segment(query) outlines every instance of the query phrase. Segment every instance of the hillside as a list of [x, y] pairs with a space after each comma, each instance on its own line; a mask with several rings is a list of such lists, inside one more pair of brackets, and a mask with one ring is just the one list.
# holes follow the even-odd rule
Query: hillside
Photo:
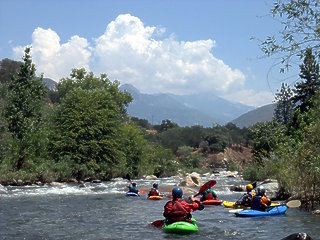
[[249, 127], [253, 125], [258, 122], [263, 122], [270, 121], [272, 120], [274, 111], [276, 104], [269, 104], [253, 110], [246, 113], [237, 118], [232, 121], [231, 122], [241, 128], [245, 127]]

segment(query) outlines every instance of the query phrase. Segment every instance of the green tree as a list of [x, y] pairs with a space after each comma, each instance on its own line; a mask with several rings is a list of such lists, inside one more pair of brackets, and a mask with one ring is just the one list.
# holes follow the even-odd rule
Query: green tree
[[132, 99], [128, 93], [123, 93], [119, 91], [119, 81], [111, 82], [104, 73], [99, 77], [95, 77], [92, 73], [88, 73], [83, 69], [73, 69], [70, 78], [62, 79], [58, 86], [61, 104], [57, 107], [52, 125], [51, 142], [51, 150], [53, 158], [59, 163], [69, 162], [72, 166], [73, 171], [72, 175], [79, 179], [90, 176], [105, 179], [109, 179], [120, 174], [125, 164], [125, 156], [122, 150], [122, 131], [121, 129], [123, 120], [127, 118], [126, 113], [126, 106]]
[[276, 106], [274, 112], [274, 116], [277, 121], [282, 124], [286, 126], [288, 130], [291, 122], [294, 106], [292, 99], [293, 95], [293, 93], [291, 89], [287, 84], [283, 83], [282, 83], [280, 91], [277, 92], [275, 98], [276, 102]]
[[283, 141], [284, 131], [283, 125], [280, 124], [276, 121], [270, 121], [272, 122], [259, 123], [255, 124], [250, 130], [253, 141], [253, 147], [252, 151], [254, 160], [262, 165], [265, 160], [269, 158], [272, 153], [279, 143], [279, 142]]
[[27, 156], [31, 141], [30, 137], [38, 133], [42, 117], [42, 111], [43, 101], [45, 93], [45, 89], [42, 83], [42, 77], [36, 77], [36, 70], [30, 55], [30, 48], [26, 48], [24, 57], [23, 58], [23, 62], [17, 75], [14, 75], [8, 85], [8, 92], [7, 103], [5, 111], [5, 116], [8, 123], [8, 128], [13, 138], [17, 141], [18, 149], [18, 157], [16, 165], [16, 169], [19, 170], [22, 168]]
[[283, 28], [280, 32], [280, 37], [273, 36], [269, 36], [266, 40], [262, 42], [261, 47], [264, 53], [268, 56], [279, 56], [280, 59], [279, 63], [283, 65], [280, 70], [282, 72], [289, 68], [292, 64], [292, 60], [296, 57], [303, 58], [307, 48], [313, 48], [315, 56], [320, 56], [320, 47], [319, 43], [320, 39], [320, 29], [319, 25], [320, 19], [320, 15], [319, 0], [292, 0], [288, 1], [278, 0], [271, 9], [271, 13], [275, 19], [282, 23]]
[[300, 77], [302, 80], [295, 85], [293, 101], [294, 105], [295, 103], [296, 109], [300, 109], [300, 113], [303, 113], [307, 111], [312, 107], [312, 103], [315, 96], [319, 91], [320, 87], [319, 70], [319, 65], [315, 59], [315, 57], [312, 53], [312, 50], [309, 48], [307, 48], [304, 59], [303, 64], [300, 65]]

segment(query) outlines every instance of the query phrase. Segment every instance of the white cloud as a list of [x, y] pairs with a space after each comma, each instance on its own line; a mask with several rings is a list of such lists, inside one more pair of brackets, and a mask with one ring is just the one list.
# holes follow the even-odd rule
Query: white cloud
[[159, 30], [155, 27], [144, 26], [140, 19], [129, 14], [124, 15], [120, 15], [108, 25], [104, 34], [96, 39], [94, 50], [94, 66], [93, 70], [98, 73], [107, 72], [111, 79], [118, 79], [122, 83], [131, 83], [143, 92], [151, 93], [160, 92], [168, 92], [180, 94], [184, 94], [205, 91], [226, 92], [231, 85], [242, 86], [245, 80], [244, 74], [238, 70], [234, 70], [223, 62], [212, 55], [211, 51], [216, 42], [210, 39], [190, 42], [180, 42], [171, 37], [160, 40], [156, 40], [152, 37], [165, 30], [163, 28]]
[[[252, 93], [252, 90], [244, 90], [246, 76], [240, 70], [232, 68], [212, 54], [212, 50], [215, 46], [215, 41], [211, 39], [194, 41], [177, 41], [173, 34], [166, 38], [160, 38], [166, 32], [164, 27], [145, 26], [139, 18], [128, 14], [122, 14], [107, 25], [105, 32], [91, 43], [84, 38], [77, 36], [73, 36], [65, 43], [60, 43], [60, 37], [54, 30], [38, 28], [32, 33], [32, 56], [38, 72], [56, 80], [69, 76], [71, 69], [83, 67], [92, 71], [96, 74], [107, 73], [111, 80], [118, 79], [122, 84], [131, 83], [142, 92], [147, 93], [169, 92], [179, 94], [187, 94], [211, 91], [216, 94], [223, 95], [231, 100], [257, 106], [256, 102], [262, 101], [271, 98], [267, 93]], [[13, 49], [17, 58], [21, 59], [25, 46], [18, 46]]]
[[273, 103], [274, 99], [274, 95], [269, 91], [262, 91], [258, 92], [254, 90], [250, 89], [240, 89], [240, 90], [224, 95], [223, 97], [228, 100], [241, 103], [252, 106], [259, 107], [264, 105]]
[[[91, 54], [87, 40], [78, 36], [72, 36], [69, 41], [63, 44], [60, 44], [60, 38], [56, 32], [50, 29], [43, 29], [39, 27], [34, 30], [32, 37], [32, 47], [31, 51], [33, 60], [36, 65], [37, 73], [44, 73], [45, 77], [53, 78], [55, 80], [59, 80], [60, 78], [69, 76], [72, 68], [78, 68], [83, 67], [89, 70], [89, 62]], [[23, 54], [25, 46], [18, 46], [13, 49], [16, 57], [20, 59]]]

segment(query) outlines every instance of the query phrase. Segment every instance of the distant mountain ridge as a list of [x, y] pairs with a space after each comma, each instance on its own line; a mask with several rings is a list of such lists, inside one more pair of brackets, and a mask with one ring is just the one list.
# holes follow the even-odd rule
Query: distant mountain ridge
[[141, 93], [133, 86], [129, 84], [125, 84], [119, 87], [121, 91], [128, 91], [134, 98], [133, 102], [128, 105], [128, 115], [148, 120], [152, 124], [160, 124], [162, 120], [169, 119], [181, 126], [201, 125], [205, 127], [211, 127], [215, 124], [224, 124], [234, 119], [244, 113], [254, 109], [253, 107], [237, 103], [233, 103], [211, 94], [178, 95], [161, 93], [162, 94], [147, 94]]
[[46, 87], [50, 90], [55, 91], [57, 90], [57, 82], [49, 78], [43, 78], [42, 80], [45, 87]]
[[[275, 104], [271, 104], [255, 109], [251, 106], [244, 105], [239, 103], [233, 103], [211, 94], [178, 95], [161, 93], [159, 94], [144, 94], [132, 85], [128, 84], [120, 85], [120, 91], [128, 91], [132, 96], [134, 100], [128, 105], [128, 115], [148, 120], [149, 123], [154, 124], [160, 124], [162, 120], [169, 119], [181, 126], [186, 126], [201, 125], [205, 127], [211, 127], [216, 124], [220, 124], [222, 125], [231, 122], [240, 127], [249, 127], [258, 122], [264, 122], [272, 120]], [[43, 78], [43, 83], [49, 89], [55, 91], [57, 90], [57, 82], [49, 78]]]
[[259, 122], [264, 122], [271, 121], [274, 115], [274, 111], [276, 106], [275, 102], [274, 104], [271, 104], [263, 106], [248, 112], [235, 119], [232, 121], [231, 122], [241, 128], [245, 127], [249, 127]]

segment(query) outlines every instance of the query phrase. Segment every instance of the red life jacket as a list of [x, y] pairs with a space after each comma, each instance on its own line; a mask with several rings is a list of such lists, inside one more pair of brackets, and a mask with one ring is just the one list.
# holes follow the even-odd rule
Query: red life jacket
[[214, 199], [212, 192], [211, 191], [205, 196], [205, 200], [210, 200]]
[[153, 188], [152, 188], [149, 193], [148, 195], [151, 196], [158, 196], [159, 194], [157, 190]]
[[[181, 203], [184, 200], [177, 200], [179, 201], [174, 200], [169, 202], [165, 205], [165, 210], [168, 210], [166, 211], [165, 211], [164, 215], [169, 223], [171, 223], [181, 221], [190, 221], [190, 213], [185, 209]], [[170, 208], [169, 204], [172, 204], [171, 209]]]

